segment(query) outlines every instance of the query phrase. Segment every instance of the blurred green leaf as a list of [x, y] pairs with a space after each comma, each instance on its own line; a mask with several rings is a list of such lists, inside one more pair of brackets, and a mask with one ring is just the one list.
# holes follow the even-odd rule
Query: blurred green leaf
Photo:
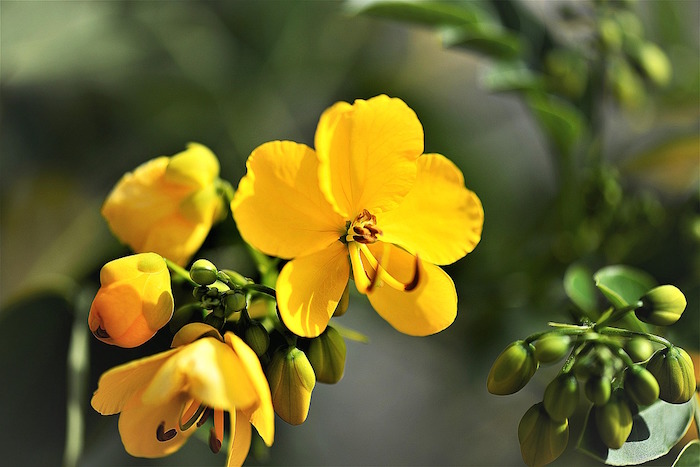
[[700, 440], [694, 439], [687, 444], [683, 449], [676, 460], [672, 465], [672, 467], [695, 467], [700, 465]]
[[457, 3], [392, 1], [376, 1], [359, 9], [356, 13], [432, 26], [471, 24], [482, 22], [487, 18], [484, 12], [473, 4]]
[[599, 312], [597, 305], [597, 294], [596, 287], [589, 270], [581, 265], [573, 264], [566, 270], [563, 283], [565, 292], [572, 302], [591, 319], [597, 319]]
[[570, 104], [565, 101], [547, 95], [539, 94], [534, 94], [527, 99], [528, 103], [538, 121], [546, 133], [546, 135], [560, 152], [564, 154], [570, 153], [578, 141], [584, 125], [583, 118], [580, 112]]
[[603, 268], [596, 272], [593, 277], [595, 281], [595, 286], [603, 293], [613, 306], [620, 308], [636, 303], [645, 293], [656, 285], [656, 281], [646, 272], [626, 266], [618, 265]]
[[482, 77], [482, 83], [489, 91], [496, 92], [521, 91], [536, 90], [540, 88], [542, 84], [541, 79], [522, 63], [515, 61], [500, 61], [495, 63]]
[[441, 38], [444, 46], [448, 47], [457, 46], [466, 48], [493, 58], [512, 58], [517, 57], [521, 49], [521, 45], [518, 37], [513, 34], [500, 30], [500, 28], [484, 28], [479, 25], [465, 24], [463, 25], [446, 27], [441, 30]]
[[589, 455], [609, 465], [631, 465], [640, 464], [660, 457], [669, 452], [672, 447], [682, 438], [690, 425], [695, 408], [695, 399], [683, 404], [672, 404], [659, 400], [653, 404], [642, 409], [639, 413], [634, 415], [632, 431], [624, 445], [619, 449], [609, 449], [600, 438], [596, 428], [595, 415], [595, 410], [589, 411], [577, 448]]
[[42, 291], [9, 305], [0, 311], [0, 372], [3, 376], [2, 386], [3, 402], [0, 407], [0, 447], [5, 465], [62, 465], [66, 428], [67, 374], [67, 356], [73, 317], [73, 306], [64, 294], [52, 291]]

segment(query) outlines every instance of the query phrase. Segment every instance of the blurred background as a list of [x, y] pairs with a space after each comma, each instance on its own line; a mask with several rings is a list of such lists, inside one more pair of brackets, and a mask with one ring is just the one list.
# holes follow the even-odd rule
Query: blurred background
[[[686, 293], [689, 308], [667, 335], [690, 351], [700, 348], [700, 215], [698, 207], [699, 144], [698, 2], [631, 2], [487, 1], [449, 2], [450, 6], [484, 14], [477, 20], [508, 34], [454, 41], [439, 21], [398, 21], [378, 10], [357, 13], [366, 2], [268, 1], [213, 2], [111, 1], [1, 1], [1, 24], [0, 317], [0, 451], [10, 465], [223, 465], [225, 457], [211, 454], [205, 442], [191, 441], [176, 455], [154, 460], [132, 458], [122, 449], [115, 417], [101, 417], [88, 406], [100, 373], [113, 366], [167, 347], [167, 329], [142, 348], [127, 350], [104, 345], [89, 335], [85, 321], [103, 263], [129, 253], [109, 232], [98, 211], [104, 199], [121, 175], [154, 156], [176, 154], [191, 140], [207, 145], [221, 160], [221, 175], [236, 187], [250, 152], [265, 141], [287, 139], [311, 145], [320, 113], [335, 102], [386, 94], [404, 99], [425, 126], [425, 150], [449, 156], [464, 172], [467, 187], [479, 194], [485, 209], [484, 239], [471, 255], [446, 268], [455, 281], [460, 301], [457, 321], [445, 331], [425, 339], [401, 335], [375, 314], [361, 295], [352, 297], [349, 311], [339, 322], [370, 337], [368, 345], [349, 341], [345, 377], [338, 385], [316, 385], [307, 422], [294, 428], [277, 419], [275, 444], [269, 451], [254, 445], [249, 465], [522, 465], [516, 427], [524, 411], [538, 400], [557, 368], [543, 368], [525, 389], [510, 397], [495, 397], [485, 390], [490, 364], [507, 344], [546, 327], [549, 321], [571, 319], [561, 280], [569, 264], [578, 263], [593, 271], [609, 264], [625, 264], [646, 270], [660, 283], [673, 283]], [[230, 219], [214, 227], [199, 256], [254, 277], [254, 267]], [[662, 57], [625, 61], [612, 52], [616, 35], [633, 34], [657, 46]], [[596, 463], [573, 449], [582, 420], [574, 420], [568, 449], [555, 465], [588, 465]], [[608, 37], [607, 52], [595, 54], [581, 46], [593, 37]], [[606, 33], [601, 19], [615, 16], [618, 32]], [[594, 87], [602, 75], [607, 86]]]

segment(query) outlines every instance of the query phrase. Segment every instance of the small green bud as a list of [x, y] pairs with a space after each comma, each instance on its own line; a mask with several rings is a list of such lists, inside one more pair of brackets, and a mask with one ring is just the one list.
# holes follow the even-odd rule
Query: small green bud
[[651, 404], [657, 400], [659, 396], [659, 384], [651, 373], [643, 367], [639, 365], [635, 365], [630, 367], [625, 371], [623, 384], [625, 392], [634, 403], [644, 406]]
[[270, 340], [269, 334], [263, 325], [257, 321], [253, 320], [246, 329], [244, 333], [244, 340], [249, 347], [255, 352], [258, 357], [262, 356], [267, 350], [269, 346]]
[[340, 381], [343, 376], [346, 357], [346, 345], [341, 335], [329, 325], [324, 332], [319, 336], [311, 340], [307, 353], [307, 356], [315, 372], [317, 381], [328, 384], [334, 384]]
[[664, 86], [670, 81], [671, 75], [671, 66], [667, 56], [656, 44], [649, 42], [639, 42], [632, 50], [631, 56], [639, 66], [647, 78], [657, 86]]
[[601, 18], [598, 22], [598, 33], [601, 43], [609, 50], [616, 51], [620, 49], [622, 42], [622, 34], [619, 26], [617, 22], [610, 18]]
[[575, 376], [569, 373], [565, 373], [558, 376], [548, 384], [544, 392], [543, 401], [544, 407], [551, 418], [558, 421], [562, 421], [568, 419], [575, 411], [578, 404], [579, 396], [579, 386], [578, 381]]
[[534, 347], [521, 340], [518, 340], [510, 344], [497, 358], [490, 370], [487, 380], [487, 388], [490, 393], [497, 395], [506, 395], [515, 393], [524, 387], [534, 374], [539, 365], [534, 354]]
[[652, 289], [641, 298], [642, 306], [635, 310], [635, 314], [640, 320], [650, 324], [661, 326], [668, 326], [674, 324], [680, 317], [685, 309], [687, 304], [685, 296], [679, 289], [672, 285], [662, 285]]
[[224, 318], [216, 313], [212, 312], [206, 315], [204, 319], [204, 323], [210, 325], [216, 329], [221, 330], [225, 322]]
[[294, 347], [280, 349], [275, 352], [266, 372], [275, 412], [285, 421], [293, 425], [298, 425], [304, 422], [308, 414], [312, 394], [316, 381], [313, 369], [304, 352]]
[[245, 308], [247, 303], [245, 294], [239, 292], [229, 291], [223, 293], [223, 303], [225, 307], [228, 314], [241, 311]]
[[569, 433], [568, 420], [559, 421], [551, 419], [541, 402], [532, 406], [523, 416], [518, 427], [518, 436], [522, 457], [525, 463], [530, 466], [540, 466], [552, 462], [562, 454], [568, 442]]
[[598, 376], [604, 376], [609, 379], [620, 370], [622, 369], [622, 363], [620, 359], [616, 357], [606, 345], [595, 345], [577, 357], [574, 365], [573, 370], [577, 377], [582, 380]]
[[175, 310], [169, 323], [169, 327], [170, 331], [174, 334], [178, 331], [184, 326], [189, 323], [195, 311], [197, 310], [202, 311], [198, 304], [187, 304], [182, 306]]
[[206, 259], [197, 259], [192, 265], [190, 269], [190, 278], [196, 283], [202, 286], [206, 286], [214, 283], [217, 279], [217, 269], [215, 265]]
[[565, 356], [569, 351], [570, 343], [571, 341], [569, 336], [552, 333], [550, 333], [539, 339], [534, 344], [534, 354], [538, 362], [546, 364], [556, 362]]
[[626, 352], [634, 362], [640, 362], [648, 360], [654, 352], [654, 347], [650, 341], [642, 337], [635, 337], [625, 342], [624, 349]]
[[585, 382], [585, 394], [589, 401], [595, 405], [600, 406], [607, 403], [611, 394], [611, 382], [609, 378], [605, 376], [592, 376]]
[[339, 317], [345, 314], [348, 308], [349, 302], [349, 281], [344, 290], [340, 300], [333, 314], [334, 317]]
[[692, 360], [685, 350], [679, 347], [673, 347], [660, 349], [653, 355], [647, 364], [646, 368], [656, 379], [659, 385], [659, 398], [667, 402], [677, 404], [681, 404], [690, 400], [695, 392], [696, 388], [695, 370]]
[[596, 426], [601, 439], [605, 445], [612, 449], [619, 449], [625, 442], [631, 433], [633, 421], [632, 413], [622, 391], [619, 389], [613, 393], [608, 402], [602, 405], [594, 407]]

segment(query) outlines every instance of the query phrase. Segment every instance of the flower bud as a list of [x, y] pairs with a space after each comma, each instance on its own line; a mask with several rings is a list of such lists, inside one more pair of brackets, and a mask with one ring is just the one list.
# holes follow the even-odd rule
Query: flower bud
[[329, 384], [335, 384], [343, 378], [346, 355], [346, 345], [341, 335], [329, 325], [320, 336], [311, 340], [307, 353], [307, 356], [315, 372], [317, 381]]
[[196, 283], [201, 286], [207, 286], [213, 284], [217, 279], [217, 269], [215, 265], [206, 259], [197, 259], [192, 265], [190, 269], [190, 278]]
[[223, 294], [223, 302], [226, 309], [227, 315], [232, 313], [241, 311], [246, 307], [247, 303], [245, 294], [240, 292], [228, 291]]
[[626, 352], [634, 362], [643, 362], [650, 358], [654, 351], [654, 348], [650, 341], [642, 337], [634, 337], [626, 342], [624, 348]]
[[312, 393], [316, 380], [313, 369], [304, 352], [294, 347], [290, 347], [276, 351], [266, 372], [269, 383], [275, 412], [285, 421], [293, 425], [298, 425], [304, 422], [308, 413]]
[[594, 407], [596, 426], [601, 439], [605, 445], [612, 449], [619, 449], [625, 443], [631, 432], [633, 422], [632, 413], [622, 391], [617, 389], [610, 398], [607, 403]]
[[685, 403], [691, 399], [696, 389], [695, 369], [692, 360], [685, 350], [679, 347], [673, 347], [660, 349], [653, 355], [647, 364], [646, 368], [655, 378], [659, 385], [659, 398], [667, 402], [677, 404]]
[[674, 324], [680, 317], [685, 309], [687, 303], [684, 295], [679, 289], [672, 285], [663, 285], [652, 289], [641, 298], [642, 306], [635, 310], [635, 314], [640, 320], [650, 324], [661, 326], [668, 326]]
[[162, 327], [170, 320], [174, 307], [174, 302], [171, 289], [170, 276], [165, 260], [155, 253], [142, 253], [114, 260], [104, 265], [100, 273], [101, 286], [91, 306], [88, 318], [89, 328], [97, 338], [106, 343], [129, 348], [138, 346], [149, 340]]
[[554, 333], [550, 333], [539, 339], [534, 344], [534, 354], [538, 362], [543, 363], [552, 363], [557, 361], [564, 357], [568, 353], [570, 344], [570, 337]]
[[550, 463], [560, 456], [567, 446], [569, 433], [568, 420], [556, 421], [549, 416], [542, 403], [537, 403], [527, 410], [518, 425], [518, 435], [523, 461], [530, 466], [540, 466]]
[[585, 382], [585, 394], [589, 401], [598, 406], [602, 405], [608, 402], [611, 394], [611, 382], [609, 378], [605, 376], [592, 376]]
[[267, 350], [269, 346], [270, 340], [269, 334], [263, 325], [254, 319], [246, 329], [244, 335], [244, 342], [254, 351], [258, 357], [262, 356]]
[[340, 300], [333, 314], [334, 317], [339, 317], [345, 314], [347, 310], [349, 303], [349, 281], [344, 290]]
[[543, 401], [544, 407], [551, 418], [558, 421], [562, 421], [567, 419], [575, 412], [579, 399], [579, 385], [575, 376], [569, 373], [565, 373], [558, 376], [550, 382], [544, 392]]
[[524, 387], [534, 374], [539, 365], [534, 354], [534, 347], [521, 340], [512, 343], [499, 355], [490, 370], [487, 380], [487, 388], [490, 393], [497, 395], [506, 395], [515, 393]]
[[645, 406], [651, 404], [657, 400], [659, 396], [659, 384], [651, 373], [643, 367], [639, 365], [633, 365], [625, 371], [623, 384], [625, 392], [632, 401], [639, 405]]

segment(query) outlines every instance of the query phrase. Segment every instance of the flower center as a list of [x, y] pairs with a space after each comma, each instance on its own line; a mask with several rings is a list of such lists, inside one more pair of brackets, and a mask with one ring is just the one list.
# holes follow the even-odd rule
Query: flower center
[[363, 210], [348, 227], [347, 234], [345, 238], [346, 242], [356, 242], [364, 244], [376, 243], [378, 235], [381, 235], [381, 230], [376, 227], [376, 217], [364, 208]]
[[158, 441], [165, 442], [174, 438], [179, 432], [183, 432], [189, 429], [196, 423], [197, 428], [201, 427], [213, 412], [213, 425], [210, 430], [209, 443], [210, 450], [214, 453], [218, 453], [222, 445], [224, 433], [224, 411], [219, 409], [213, 409], [202, 404], [196, 400], [192, 400], [185, 412], [185, 408], [186, 404], [183, 405], [178, 422], [178, 429], [172, 428], [166, 431], [165, 426], [165, 421], [160, 422], [156, 430], [156, 437]]

